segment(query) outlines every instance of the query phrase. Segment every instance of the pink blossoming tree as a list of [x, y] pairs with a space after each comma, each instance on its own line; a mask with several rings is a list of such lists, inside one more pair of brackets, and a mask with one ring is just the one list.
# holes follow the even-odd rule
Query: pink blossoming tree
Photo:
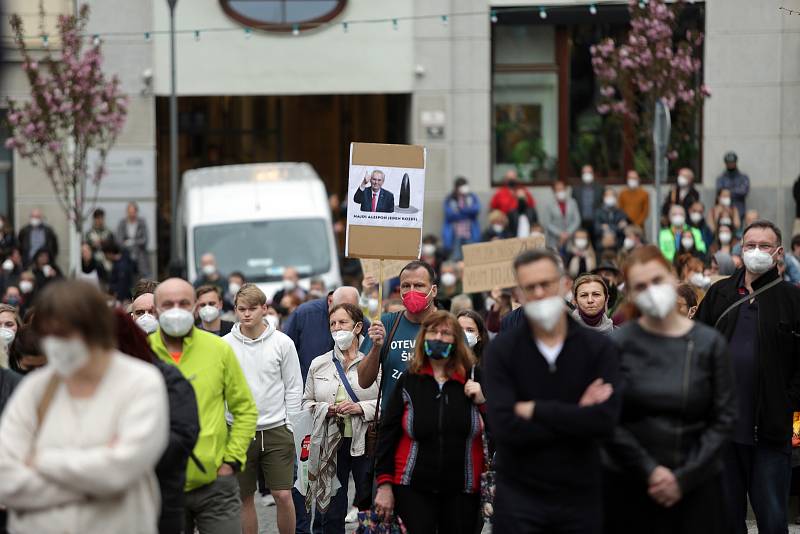
[[[13, 14], [10, 20], [16, 44], [23, 57], [22, 65], [30, 85], [30, 99], [9, 102], [8, 122], [13, 135], [5, 141], [5, 146], [44, 171], [71, 225], [74, 234], [81, 235], [84, 222], [93, 208], [96, 199], [87, 202], [88, 184], [98, 186], [105, 173], [106, 157], [123, 127], [127, 112], [127, 97], [122, 94], [117, 76], [107, 78], [101, 68], [102, 59], [99, 40], [95, 38], [90, 46], [84, 48], [85, 32], [89, 16], [89, 7], [83, 4], [77, 16], [61, 15], [57, 24], [60, 40], [57, 56], [48, 49], [38, 62], [28, 48], [21, 18]], [[74, 264], [79, 255], [79, 240], [71, 256]], [[93, 149], [97, 154], [90, 165], [90, 153]]]
[[689, 30], [680, 38], [676, 38], [677, 17], [683, 6], [682, 0], [667, 4], [664, 0], [650, 0], [645, 3], [638, 0], [630, 0], [629, 9], [631, 16], [630, 30], [626, 39], [617, 42], [608, 37], [591, 48], [593, 69], [600, 87], [597, 112], [618, 119], [622, 123], [629, 121], [633, 127], [624, 129], [627, 144], [633, 148], [638, 168], [644, 170], [652, 168], [652, 132], [655, 102], [662, 97], [671, 111], [673, 125], [668, 158], [675, 160], [678, 156], [678, 148], [690, 140], [696, 114], [704, 99], [710, 95], [709, 89], [698, 82], [702, 64], [697, 52], [703, 41], [703, 33]]

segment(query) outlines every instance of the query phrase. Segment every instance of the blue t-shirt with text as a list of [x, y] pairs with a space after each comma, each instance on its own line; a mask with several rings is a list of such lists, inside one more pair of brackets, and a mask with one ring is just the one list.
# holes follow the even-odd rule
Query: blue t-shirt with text
[[[404, 313], [384, 313], [380, 319], [386, 330], [386, 336], [388, 337], [398, 314], [400, 318], [400, 322], [391, 340], [388, 352], [384, 358], [383, 367], [381, 410], [382, 412], [400, 376], [406, 369], [409, 361], [413, 358], [415, 347], [415, 342], [421, 325], [410, 321], [406, 318]], [[367, 336], [361, 346], [361, 352], [367, 354], [372, 346], [372, 340]]]

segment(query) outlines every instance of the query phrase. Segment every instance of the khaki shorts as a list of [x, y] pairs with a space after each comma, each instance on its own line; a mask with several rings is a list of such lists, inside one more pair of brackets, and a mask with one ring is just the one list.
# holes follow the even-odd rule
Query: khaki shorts
[[272, 429], [256, 432], [255, 436], [248, 449], [246, 465], [242, 472], [238, 476], [240, 489], [242, 498], [253, 496], [257, 487], [258, 469], [263, 471], [267, 487], [273, 490], [288, 490], [293, 487], [294, 479], [295, 447], [293, 434], [286, 426], [286, 424]]

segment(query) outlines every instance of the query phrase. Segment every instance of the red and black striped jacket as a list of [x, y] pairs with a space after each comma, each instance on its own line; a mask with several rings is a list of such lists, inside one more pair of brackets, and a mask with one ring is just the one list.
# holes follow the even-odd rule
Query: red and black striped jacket
[[457, 375], [446, 382], [441, 389], [433, 376], [432, 370], [429, 365], [418, 374], [405, 373], [399, 378], [381, 418], [376, 467], [377, 482], [409, 486], [428, 491], [448, 493], [477, 493], [480, 488], [480, 477], [484, 467], [482, 436], [483, 423], [479, 409], [464, 393], [465, 376]]

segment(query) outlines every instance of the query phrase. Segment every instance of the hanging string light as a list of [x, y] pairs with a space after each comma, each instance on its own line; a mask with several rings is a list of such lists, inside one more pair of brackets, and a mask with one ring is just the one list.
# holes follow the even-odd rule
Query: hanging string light
[[495, 24], [498, 22], [498, 18], [497, 13], [495, 10], [491, 10], [490, 13], [490, 19], [491, 23]]
[[298, 36], [300, 35], [300, 31], [299, 26], [298, 24], [294, 24], [292, 28], [292, 35], [294, 36]]
[[539, 10], [539, 15], [541, 19], [546, 19], [547, 17], [547, 13], [545, 8], [544, 7], [540, 7]]

